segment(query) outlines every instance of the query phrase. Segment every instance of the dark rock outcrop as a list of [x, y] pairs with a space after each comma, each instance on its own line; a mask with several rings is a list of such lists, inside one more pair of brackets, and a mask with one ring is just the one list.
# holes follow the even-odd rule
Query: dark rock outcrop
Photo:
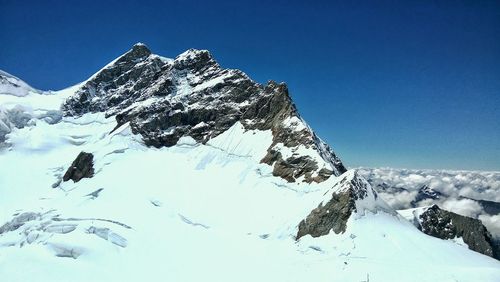
[[448, 211], [441, 209], [435, 204], [420, 215], [418, 221], [420, 225], [419, 229], [426, 234], [442, 239], [453, 239], [459, 237], [461, 237], [471, 250], [493, 257], [500, 259], [500, 254], [497, 252], [491, 235], [480, 220], [464, 216]]
[[77, 182], [84, 178], [89, 178], [94, 175], [93, 160], [93, 153], [87, 153], [82, 151], [73, 162], [66, 172], [63, 177], [63, 181], [74, 180], [72, 181]]
[[[105, 112], [106, 116], [115, 116], [118, 127], [128, 122], [134, 134], [140, 134], [145, 144], [149, 146], [159, 147], [175, 145], [182, 136], [189, 136], [201, 143], [205, 143], [228, 129], [239, 121], [246, 129], [271, 130], [273, 137], [273, 142], [262, 162], [274, 166], [273, 174], [292, 182], [299, 178], [307, 182], [320, 182], [328, 179], [330, 175], [339, 175], [346, 171], [341, 161], [328, 146], [315, 135], [304, 123], [290, 97], [285, 84], [271, 81], [264, 86], [253, 81], [241, 71], [221, 68], [208, 51], [191, 49], [171, 60], [152, 54], [144, 44], [136, 44], [131, 50], [88, 80], [80, 89], [63, 104], [62, 108], [66, 116], [78, 116], [90, 112]], [[287, 147], [294, 152], [301, 146], [315, 150], [322, 161], [307, 155], [282, 156], [273, 152], [279, 150], [279, 146]]]
[[298, 232], [296, 238], [298, 239], [306, 235], [310, 235], [313, 237], [317, 237], [329, 234], [331, 230], [337, 234], [345, 232], [346, 228], [346, 224], [353, 211], [355, 211], [354, 193], [350, 190], [339, 193], [334, 193], [330, 201], [328, 201], [325, 205], [321, 204], [316, 208], [311, 211], [307, 218], [301, 221], [298, 228]]
[[359, 176], [353, 171], [349, 171], [341, 176], [341, 178], [325, 195], [333, 191], [330, 199], [319, 204], [319, 206], [311, 211], [311, 212], [305, 219], [301, 221], [298, 227], [297, 240], [306, 235], [310, 235], [313, 237], [318, 237], [329, 234], [331, 230], [337, 234], [345, 232], [347, 226], [347, 222], [353, 212], [357, 212], [356, 201], [370, 197], [371, 202], [377, 200], [377, 195], [372, 189], [370, 185], [366, 180]]

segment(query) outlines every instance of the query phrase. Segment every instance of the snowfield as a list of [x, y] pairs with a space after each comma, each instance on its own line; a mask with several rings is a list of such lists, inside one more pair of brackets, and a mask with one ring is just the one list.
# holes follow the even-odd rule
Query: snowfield
[[[247, 130], [238, 122], [225, 132], [203, 145], [188, 137], [181, 138], [175, 146], [159, 149], [145, 146], [139, 136], [132, 134], [128, 122], [110, 133], [117, 125], [114, 117], [107, 118], [101, 113], [84, 115], [78, 118], [63, 117], [57, 122], [47, 121], [45, 116], [31, 113], [58, 111], [63, 100], [77, 90], [77, 86], [59, 92], [36, 93], [20, 96], [0, 94], [0, 109], [10, 109], [19, 104], [29, 115], [29, 121], [23, 128], [9, 127], [4, 147], [0, 153], [0, 224], [5, 229], [0, 231], [0, 277], [3, 282], [26, 281], [331, 281], [500, 281], [500, 262], [469, 250], [459, 242], [444, 241], [425, 235], [383, 203], [375, 207], [365, 201], [350, 218], [345, 233], [313, 238], [308, 235], [296, 241], [297, 225], [330, 194], [339, 180], [352, 178], [355, 172], [349, 171], [320, 183], [290, 182], [272, 175], [272, 167], [260, 162], [273, 141], [271, 131]], [[81, 151], [93, 153], [95, 176], [76, 182], [61, 182], [62, 175]]]

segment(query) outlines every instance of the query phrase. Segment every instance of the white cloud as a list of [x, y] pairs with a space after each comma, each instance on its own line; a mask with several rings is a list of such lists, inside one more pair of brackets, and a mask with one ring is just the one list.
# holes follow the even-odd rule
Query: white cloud
[[499, 239], [500, 239], [500, 215], [496, 215], [492, 216], [484, 214], [483, 214], [478, 217], [483, 223], [493, 236]]
[[437, 204], [443, 208], [462, 215], [479, 218], [493, 235], [500, 238], [500, 215], [491, 216], [485, 213], [481, 206], [476, 202], [462, 197], [480, 200], [484, 200], [500, 202], [500, 172], [462, 171], [434, 170], [416, 170], [385, 168], [360, 168], [359, 171], [364, 177], [371, 180], [375, 185], [385, 183], [390, 187], [397, 187], [407, 189], [403, 190], [394, 189], [378, 194], [391, 206], [396, 209], [407, 209], [412, 207], [412, 202], [415, 198], [420, 188], [425, 185], [443, 194], [439, 199], [427, 199], [419, 202], [417, 206], [429, 206], [433, 204]]
[[410, 206], [410, 202], [414, 200], [416, 195], [417, 195], [417, 191], [404, 191], [400, 193], [390, 194], [392, 193], [379, 193], [379, 197], [380, 195], [389, 205], [395, 209], [404, 209], [409, 206]]
[[421, 183], [425, 181], [427, 179], [423, 176], [418, 174], [410, 174], [407, 178], [409, 182], [417, 183]]
[[462, 215], [475, 218], [482, 212], [482, 207], [475, 201], [467, 199], [448, 199], [443, 202], [443, 203], [441, 207], [446, 210]]

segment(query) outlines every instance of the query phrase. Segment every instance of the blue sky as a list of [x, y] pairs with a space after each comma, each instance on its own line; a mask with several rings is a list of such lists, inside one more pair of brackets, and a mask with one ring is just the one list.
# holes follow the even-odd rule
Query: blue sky
[[127, 50], [136, 42], [145, 42], [153, 52], [172, 58], [188, 48], [209, 49], [222, 66], [241, 69], [257, 81], [263, 83], [270, 79], [286, 82], [300, 112], [317, 133], [331, 145], [348, 166], [388, 166], [395, 167], [500, 170], [500, 1], [145, 1], [20, 1], [0, 0], [0, 68], [18, 76], [39, 89], [60, 89], [85, 79], [107, 63]]

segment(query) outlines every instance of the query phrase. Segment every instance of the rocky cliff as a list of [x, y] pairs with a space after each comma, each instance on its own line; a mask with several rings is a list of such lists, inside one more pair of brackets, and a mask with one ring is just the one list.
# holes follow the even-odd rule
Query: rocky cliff
[[208, 51], [190, 49], [172, 60], [155, 55], [143, 44], [135, 44], [131, 50], [111, 63], [86, 81], [78, 91], [62, 105], [65, 116], [78, 116], [90, 112], [105, 112], [107, 116], [115, 116], [119, 126], [129, 122], [133, 132], [141, 135], [145, 144], [156, 147], [173, 146], [182, 136], [190, 136], [199, 142], [204, 143], [225, 131], [238, 121], [247, 129], [271, 130], [273, 134], [273, 142], [262, 162], [274, 166], [273, 174], [289, 181], [321, 182], [333, 175], [338, 176], [347, 170], [330, 147], [319, 138], [303, 121], [290, 97], [286, 84], [271, 81], [264, 85], [257, 84], [241, 71], [222, 68]]

